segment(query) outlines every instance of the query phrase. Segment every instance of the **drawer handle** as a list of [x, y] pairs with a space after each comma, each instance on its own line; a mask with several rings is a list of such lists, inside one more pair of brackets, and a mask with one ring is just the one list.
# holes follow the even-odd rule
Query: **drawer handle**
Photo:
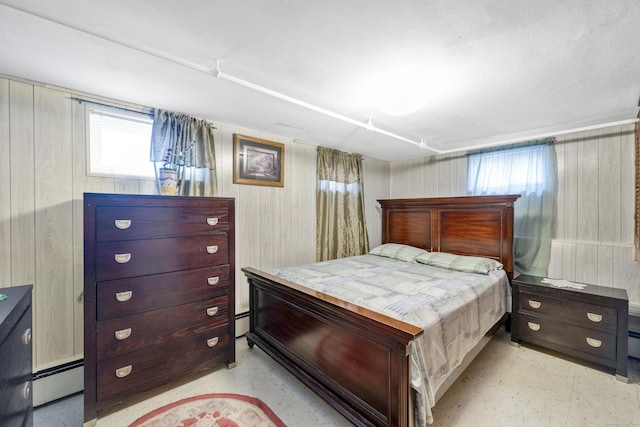
[[117, 219], [114, 221], [116, 228], [123, 230], [128, 229], [131, 225], [132, 221], [130, 220], [125, 220]]
[[129, 365], [118, 369], [116, 369], [115, 373], [116, 377], [121, 378], [123, 378], [129, 375], [132, 371], [132, 365]]
[[24, 345], [28, 345], [31, 343], [32, 335], [31, 328], [27, 328], [23, 334], [22, 337], [22, 342]]
[[219, 309], [217, 306], [215, 307], [213, 307], [207, 308], [206, 312], [208, 316], [212, 317], [216, 315], [218, 313]]
[[602, 341], [588, 337], [587, 336], [586, 340], [589, 346], [590, 345], [592, 347], [597, 348], [601, 347], [602, 343]]
[[602, 315], [597, 314], [589, 312], [587, 314], [588, 319], [593, 322], [598, 323], [602, 321], [603, 317]]
[[541, 307], [541, 303], [539, 301], [529, 300], [528, 299], [528, 303], [531, 308], [538, 309]]
[[217, 276], [213, 277], [211, 277], [207, 278], [207, 281], [208, 285], [215, 285], [219, 283], [219, 277]]
[[132, 291], [125, 291], [123, 292], [119, 292], [115, 294], [116, 300], [120, 302], [125, 302], [131, 299], [132, 295]]
[[218, 344], [219, 340], [218, 336], [213, 338], [207, 340], [207, 346], [210, 347], [214, 347]]
[[124, 340], [130, 337], [131, 335], [132, 329], [130, 328], [126, 328], [128, 329], [124, 329], [116, 331], [115, 332], [115, 338], [118, 340]]
[[540, 330], [540, 325], [536, 323], [530, 322], [528, 322], [528, 326], [531, 330], [536, 331]]
[[218, 246], [216, 245], [210, 245], [212, 246], [207, 246], [206, 249], [207, 253], [212, 254], [216, 253], [218, 250]]
[[119, 254], [115, 254], [114, 258], [117, 263], [122, 264], [129, 262], [131, 258], [131, 253], [123, 253]]
[[25, 383], [20, 393], [21, 398], [24, 400], [25, 400], [29, 399], [31, 392], [31, 382], [29, 381]]
[[207, 218], [207, 220], [206, 221], [208, 225], [213, 226], [217, 225], [218, 223], [218, 218], [216, 217]]

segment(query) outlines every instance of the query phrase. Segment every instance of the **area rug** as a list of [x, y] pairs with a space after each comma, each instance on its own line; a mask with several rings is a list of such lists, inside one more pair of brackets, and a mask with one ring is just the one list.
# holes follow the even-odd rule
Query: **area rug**
[[187, 398], [159, 408], [143, 416], [132, 423], [129, 427], [287, 427], [284, 423], [279, 419], [267, 405], [257, 398], [234, 394], [207, 394]]

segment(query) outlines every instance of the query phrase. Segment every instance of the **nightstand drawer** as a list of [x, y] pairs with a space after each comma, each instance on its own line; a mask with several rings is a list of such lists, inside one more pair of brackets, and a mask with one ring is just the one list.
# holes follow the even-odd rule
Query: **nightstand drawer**
[[519, 312], [537, 316], [552, 317], [561, 321], [569, 323], [586, 328], [593, 329], [610, 333], [615, 334], [617, 329], [617, 311], [615, 308], [599, 306], [583, 302], [557, 298], [547, 295], [527, 292], [527, 286], [521, 286], [519, 296]]
[[615, 361], [617, 356], [616, 345], [617, 347], [616, 335], [588, 329], [573, 325], [567, 324], [551, 319], [530, 316], [519, 314], [520, 336], [523, 340], [538, 344], [542, 341], [596, 356], [613, 361]]

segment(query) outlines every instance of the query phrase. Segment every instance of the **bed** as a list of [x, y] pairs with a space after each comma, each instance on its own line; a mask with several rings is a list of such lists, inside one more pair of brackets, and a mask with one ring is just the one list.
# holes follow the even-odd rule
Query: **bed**
[[[358, 426], [412, 426], [421, 403], [417, 398], [415, 358], [416, 342], [424, 342], [427, 335], [422, 327], [367, 307], [286, 278], [278, 271], [265, 272], [248, 267], [242, 269], [248, 279], [250, 292], [250, 326], [246, 336], [250, 347], [256, 345], [276, 360], [354, 424]], [[507, 283], [513, 278], [513, 205], [519, 195], [379, 200], [382, 211], [382, 247], [391, 244], [404, 245], [425, 250], [432, 254], [440, 252], [468, 257], [481, 257], [502, 263], [502, 273]], [[488, 341], [492, 333], [505, 321], [509, 309], [506, 307], [459, 364], [439, 383], [434, 397], [436, 401]], [[346, 262], [359, 263], [364, 259], [353, 259]]]

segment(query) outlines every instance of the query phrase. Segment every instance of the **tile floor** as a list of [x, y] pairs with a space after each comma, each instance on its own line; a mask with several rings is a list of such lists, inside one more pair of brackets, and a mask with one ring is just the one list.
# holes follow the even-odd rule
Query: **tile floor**
[[[640, 426], [640, 360], [630, 358], [628, 385], [617, 380], [611, 373], [592, 368], [542, 350], [526, 346], [516, 348], [510, 345], [509, 335], [502, 329], [434, 408], [435, 426], [492, 426], [548, 426], [589, 427]], [[318, 398], [257, 347], [249, 351], [244, 337], [237, 340], [237, 367], [230, 370], [223, 368], [172, 388], [125, 407], [117, 407], [98, 418], [97, 427], [124, 427], [149, 411], [182, 398], [206, 393], [229, 392], [253, 396], [262, 399], [290, 427], [304, 426], [323, 427], [346, 427], [351, 424]], [[34, 415], [34, 427], [82, 426], [82, 393], [36, 409]]]

